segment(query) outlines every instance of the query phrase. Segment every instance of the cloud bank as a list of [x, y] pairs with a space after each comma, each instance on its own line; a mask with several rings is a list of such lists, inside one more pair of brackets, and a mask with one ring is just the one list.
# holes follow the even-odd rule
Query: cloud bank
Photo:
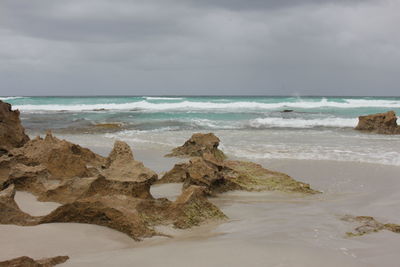
[[3, 0], [0, 15], [0, 95], [151, 95], [185, 94], [190, 95], [227, 94], [304, 95], [399, 95], [400, 43], [400, 1], [382, 0], [295, 0], [248, 1], [230, 0], [153, 0], [141, 1], [115, 0], [25, 1]]

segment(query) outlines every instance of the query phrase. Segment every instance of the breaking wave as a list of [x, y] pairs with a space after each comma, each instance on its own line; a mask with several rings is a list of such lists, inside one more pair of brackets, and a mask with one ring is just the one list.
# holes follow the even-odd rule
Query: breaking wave
[[[210, 101], [206, 102], [185, 100], [180, 102], [172, 102], [152, 103], [145, 100], [126, 103], [85, 104], [70, 104], [66, 105], [58, 104], [17, 104], [13, 106], [22, 111], [88, 111], [101, 109], [114, 110], [127, 110], [162, 111], [167, 110], [190, 111], [212, 110], [233, 111], [257, 111], [283, 109], [302, 109], [325, 108], [340, 108], [338, 109], [371, 107], [380, 108], [400, 108], [400, 100], [379, 100], [357, 99], [345, 99], [341, 102], [328, 101], [325, 97], [319, 101], [309, 101], [303, 100], [295, 102], [283, 102], [269, 103], [253, 101], [223, 102], [216, 102]], [[177, 98], [169, 98], [169, 100], [177, 100]]]

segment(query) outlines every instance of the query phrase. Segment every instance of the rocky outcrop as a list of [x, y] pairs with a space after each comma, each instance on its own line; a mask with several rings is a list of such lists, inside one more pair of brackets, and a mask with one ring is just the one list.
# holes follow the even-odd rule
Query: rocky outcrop
[[397, 117], [394, 111], [388, 111], [390, 112], [374, 114], [365, 116], [360, 116], [358, 124], [355, 130], [370, 132], [380, 134], [400, 134], [400, 127], [397, 123]]
[[114, 147], [109, 156], [104, 170], [103, 169], [102, 173], [106, 179], [99, 179], [91, 186], [97, 188], [93, 191], [99, 192], [102, 188], [107, 193], [115, 192], [120, 193], [123, 191], [127, 194], [135, 197], [144, 198], [151, 198], [150, 191], [150, 187], [158, 178], [157, 174], [153, 171], [145, 167], [142, 162], [135, 161], [130, 146], [124, 142], [120, 141], [115, 141]]
[[51, 267], [65, 262], [70, 258], [67, 256], [59, 256], [37, 260], [35, 260], [31, 258], [26, 256], [22, 256], [17, 258], [5, 261], [0, 262], [0, 267]]
[[264, 168], [261, 165], [250, 162], [236, 161], [226, 161], [220, 162], [213, 160], [213, 157], [206, 154], [202, 157], [195, 157], [190, 159], [189, 162], [176, 164], [173, 169], [168, 172], [161, 178], [160, 183], [165, 182], [183, 182], [185, 187], [192, 185], [199, 185], [204, 186], [208, 189], [210, 193], [214, 193], [223, 192], [231, 190], [260, 191], [272, 191], [295, 192], [307, 194], [311, 194], [318, 193], [318, 191], [311, 189], [309, 185], [295, 180], [289, 176], [283, 173], [271, 171]]
[[19, 116], [20, 114], [18, 110], [13, 111], [10, 104], [0, 101], [0, 156], [7, 153], [10, 149], [23, 146], [25, 143], [29, 141], [29, 137], [25, 133], [23, 126], [21, 125]]
[[355, 231], [346, 233], [349, 237], [359, 236], [363, 236], [363, 235], [381, 231], [382, 230], [387, 230], [396, 233], [400, 233], [400, 225], [389, 223], [386, 224], [379, 222], [374, 218], [370, 216], [355, 216], [347, 215], [342, 218], [342, 220], [349, 222], [355, 222], [361, 224], [353, 230]]
[[111, 228], [124, 233], [136, 240], [157, 235], [164, 235], [154, 230], [154, 227], [160, 225], [172, 225], [178, 228], [188, 228], [204, 222], [222, 220], [226, 217], [218, 208], [208, 201], [205, 195], [205, 188], [196, 186], [192, 186], [183, 191], [181, 195], [176, 201], [172, 202], [167, 199], [145, 199], [119, 194], [106, 194], [102, 195], [98, 194], [88, 197], [80, 198], [69, 203], [64, 204], [45, 216], [32, 216], [21, 211], [14, 200], [15, 190], [13, 184], [6, 189], [0, 192], [0, 224], [13, 224], [23, 226], [33, 226], [38, 224], [68, 222], [94, 224]]
[[188, 140], [181, 146], [173, 149], [171, 153], [166, 155], [168, 157], [194, 157], [203, 156], [204, 152], [213, 155], [216, 160], [223, 160], [226, 158], [223, 152], [220, 150], [218, 148], [220, 140], [212, 133], [205, 134], [197, 133], [192, 135], [192, 137]]
[[219, 220], [226, 218], [224, 214], [215, 206], [206, 199], [204, 192], [204, 188], [192, 186], [186, 189], [178, 199], [174, 202], [164, 199], [144, 199], [132, 197], [124, 195], [96, 195], [78, 200], [61, 206], [40, 220], [40, 223], [67, 222], [84, 223], [95, 224], [108, 227], [127, 234], [136, 240], [161, 234], [154, 231], [154, 226], [161, 225], [173, 225], [178, 228], [188, 228], [206, 221]]
[[36, 138], [26, 143], [23, 147], [12, 150], [10, 155], [16, 162], [31, 166], [43, 165], [47, 169], [50, 174], [52, 179], [62, 180], [63, 179], [75, 177], [89, 177], [96, 173], [96, 169], [106, 162], [104, 158], [94, 153], [88, 149], [72, 143], [65, 140], [61, 140], [55, 137], [51, 133], [47, 133], [45, 138], [36, 137]]
[[7, 188], [1, 191], [0, 192], [0, 224], [12, 224], [24, 226], [31, 225], [35, 225], [39, 222], [38, 218], [32, 216], [21, 211], [16, 203], [14, 199], [15, 193], [15, 189], [13, 185], [12, 185]]
[[[150, 187], [158, 178], [156, 173], [146, 167], [140, 162], [135, 160], [131, 149], [127, 143], [116, 141], [113, 149], [107, 158], [102, 157], [85, 148], [67, 141], [58, 139], [49, 132], [44, 139], [39, 137], [26, 142], [23, 146], [10, 149], [0, 156], [0, 220], [1, 224], [14, 224], [24, 226], [32, 226], [45, 223], [68, 222], [95, 224], [112, 228], [127, 234], [137, 240], [159, 234], [153, 227], [160, 225], [173, 225], [179, 228], [187, 228], [211, 220], [219, 220], [225, 218], [224, 214], [205, 197], [205, 187], [189, 186], [176, 201], [172, 202], [167, 199], [154, 199], [150, 192]], [[64, 204], [45, 216], [32, 216], [20, 210], [14, 199], [16, 189], [30, 192], [36, 195], [41, 201], [54, 201]], [[210, 153], [211, 161], [219, 162], [217, 158], [221, 156], [217, 148], [218, 142], [209, 136], [203, 139], [195, 141], [197, 146], [203, 150], [198, 153]]]

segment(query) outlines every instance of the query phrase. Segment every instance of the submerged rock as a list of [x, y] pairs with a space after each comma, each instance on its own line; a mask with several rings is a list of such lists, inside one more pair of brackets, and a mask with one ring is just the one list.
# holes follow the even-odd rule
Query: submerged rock
[[26, 256], [22, 256], [17, 258], [5, 261], [0, 262], [0, 267], [51, 267], [65, 262], [70, 258], [67, 256], [58, 256], [50, 258], [46, 258], [38, 260], [35, 260], [31, 258]]
[[223, 192], [233, 190], [258, 191], [271, 191], [294, 192], [309, 194], [319, 193], [318, 191], [311, 189], [309, 185], [295, 180], [289, 176], [283, 173], [271, 171], [256, 163], [240, 161], [226, 161], [222, 162], [214, 161], [212, 157], [208, 157], [206, 153], [204, 157], [195, 157], [190, 159], [189, 162], [176, 164], [173, 169], [168, 172], [161, 178], [160, 183], [179, 182], [183, 182], [185, 187], [192, 185], [199, 185], [204, 186], [212, 193]]
[[400, 233], [400, 225], [390, 223], [384, 224], [380, 222], [379, 222], [374, 218], [370, 216], [355, 216], [347, 215], [343, 217], [342, 216], [342, 220], [349, 222], [356, 222], [360, 224], [360, 226], [356, 227], [353, 232], [349, 232], [345, 234], [350, 237], [357, 236], [363, 236], [363, 235], [381, 231], [382, 230], [386, 230], [391, 231], [395, 233]]
[[188, 140], [181, 146], [173, 149], [171, 153], [166, 155], [168, 157], [190, 157], [203, 156], [204, 152], [210, 154], [214, 156], [216, 160], [224, 160], [226, 157], [222, 151], [218, 149], [219, 144], [220, 140], [212, 133], [204, 134], [200, 133], [192, 134], [192, 137]]
[[25, 143], [29, 141], [29, 137], [25, 133], [25, 131], [20, 121], [19, 114], [20, 114], [18, 110], [13, 111], [10, 104], [4, 102], [0, 100], [0, 156], [7, 153], [10, 149], [23, 146]]
[[397, 123], [397, 117], [394, 111], [387, 111], [389, 112], [375, 114], [364, 116], [360, 116], [358, 124], [355, 129], [357, 130], [376, 133], [381, 134], [400, 134], [400, 127]]

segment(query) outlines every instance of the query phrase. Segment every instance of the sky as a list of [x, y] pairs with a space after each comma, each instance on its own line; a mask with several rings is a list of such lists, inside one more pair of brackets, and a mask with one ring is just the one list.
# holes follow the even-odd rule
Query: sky
[[0, 8], [0, 95], [219, 95], [377, 95], [400, 96], [400, 0], [179, 0], [71, 0], [67, 1], [47, 0], [34, 1], [22, 0], [1, 0]]

